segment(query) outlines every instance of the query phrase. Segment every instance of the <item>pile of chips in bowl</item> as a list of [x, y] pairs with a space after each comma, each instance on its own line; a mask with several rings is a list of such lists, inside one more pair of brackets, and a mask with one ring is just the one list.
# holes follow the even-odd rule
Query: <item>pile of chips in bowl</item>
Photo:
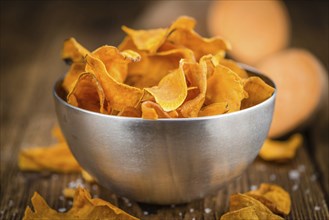
[[105, 114], [130, 117], [140, 117], [146, 119], [171, 118], [185, 118], [209, 116], [229, 113], [241, 110], [258, 104], [269, 98], [275, 89], [268, 85], [259, 77], [251, 76], [233, 60], [225, 58], [226, 51], [231, 49], [230, 43], [219, 37], [209, 38], [204, 38], [194, 31], [195, 23], [194, 19], [185, 16], [180, 17], [167, 28], [144, 30], [134, 30], [124, 26], [122, 28], [127, 35], [118, 47], [104, 45], [91, 52], [86, 49], [73, 38], [68, 39], [64, 43], [62, 58], [72, 64], [61, 85], [67, 93], [67, 102], [80, 108]]

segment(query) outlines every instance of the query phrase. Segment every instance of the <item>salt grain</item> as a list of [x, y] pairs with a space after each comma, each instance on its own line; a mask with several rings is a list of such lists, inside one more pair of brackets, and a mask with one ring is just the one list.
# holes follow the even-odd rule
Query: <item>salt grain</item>
[[78, 187], [84, 187], [83, 180], [80, 178], [79, 178], [74, 181], [70, 181], [68, 185], [68, 188], [72, 188], [74, 189]]
[[276, 179], [276, 175], [275, 174], [271, 174], [269, 177], [270, 181], [275, 181]]
[[193, 217], [192, 220], [195, 220], [195, 217]]
[[14, 204], [13, 200], [9, 200], [8, 205], [10, 207], [12, 207]]
[[262, 164], [260, 164], [255, 168], [258, 169], [260, 171], [265, 171], [266, 170], [266, 166]]
[[256, 190], [257, 189], [257, 185], [251, 185], [250, 188], [250, 190]]
[[295, 191], [300, 187], [296, 184], [294, 184], [292, 188], [292, 191]]
[[300, 176], [300, 172], [299, 174], [298, 170], [290, 170], [289, 173], [289, 178], [292, 180], [298, 180]]
[[66, 208], [62, 207], [64, 208], [59, 208], [58, 211], [62, 213], [66, 211]]
[[69, 200], [68, 203], [70, 206], [73, 205], [73, 201]]
[[194, 210], [193, 208], [189, 208], [191, 209], [189, 210], [191, 213], [195, 211]]
[[148, 215], [149, 213], [146, 211], [143, 212], [144, 215]]
[[314, 209], [316, 211], [320, 211], [321, 207], [320, 209], [320, 206], [315, 206]]
[[316, 174], [312, 174], [310, 178], [311, 181], [313, 182], [317, 180], [317, 175]]
[[125, 203], [129, 203], [130, 202], [128, 198], [124, 197], [122, 197], [122, 199]]
[[298, 168], [299, 173], [300, 172], [304, 172], [305, 170], [305, 165], [301, 164], [303, 165], [299, 165]]
[[209, 214], [212, 210], [209, 208], [205, 208], [204, 210], [206, 214]]
[[178, 216], [182, 216], [182, 212], [177, 213], [180, 215]]
[[58, 174], [53, 174], [52, 176], [54, 180], [57, 180], [59, 178]]
[[92, 190], [96, 191], [97, 189], [98, 191], [98, 186], [96, 185], [92, 185]]
[[125, 197], [122, 197], [122, 199], [128, 207], [131, 207], [132, 205], [129, 199]]
[[62, 194], [60, 197], [59, 195], [59, 200], [64, 201], [65, 199], [65, 198]]

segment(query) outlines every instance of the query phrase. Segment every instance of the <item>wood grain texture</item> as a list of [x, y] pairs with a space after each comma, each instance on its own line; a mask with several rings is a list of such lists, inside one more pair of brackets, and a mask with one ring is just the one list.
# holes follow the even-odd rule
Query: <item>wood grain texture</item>
[[[108, 30], [119, 29], [119, 13], [113, 15], [109, 18], [105, 17], [112, 9], [107, 8], [100, 2], [91, 6], [95, 14], [90, 21], [84, 17], [89, 11], [84, 7], [79, 8], [78, 13], [70, 14], [76, 5], [73, 0], [67, 3], [54, 1], [46, 4], [39, 1], [26, 3], [16, 1], [12, 3], [1, 3], [1, 86], [0, 90], [1, 106], [1, 154], [0, 169], [1, 173], [0, 204], [0, 219], [21, 219], [34, 191], [38, 191], [46, 200], [50, 206], [56, 209], [64, 208], [69, 209], [73, 202], [63, 197], [62, 190], [71, 183], [81, 179], [80, 174], [67, 174], [20, 172], [17, 166], [17, 154], [21, 148], [39, 145], [47, 145], [55, 141], [50, 134], [51, 128], [57, 122], [53, 106], [52, 93], [53, 82], [67, 70], [67, 66], [59, 59], [59, 55], [63, 40], [70, 36], [77, 36], [87, 47], [92, 48], [107, 43], [117, 43], [122, 34], [114, 31], [111, 40]], [[286, 164], [267, 163], [257, 158], [244, 174], [223, 188], [214, 195], [186, 204], [167, 206], [158, 206], [138, 203], [117, 196], [112, 192], [96, 184], [86, 184], [93, 196], [100, 197], [118, 206], [129, 213], [142, 219], [203, 219], [208, 220], [219, 219], [222, 214], [228, 210], [228, 199], [231, 194], [239, 192], [246, 192], [252, 187], [257, 186], [264, 182], [275, 183], [286, 189], [292, 197], [292, 211], [285, 219], [329, 219], [328, 206], [328, 151], [327, 122], [320, 126], [316, 123], [305, 130], [305, 145], [299, 149], [297, 156], [294, 160]], [[123, 24], [131, 24], [133, 15], [137, 15], [137, 9], [131, 9], [131, 15], [125, 15], [122, 19]], [[328, 61], [328, 55], [326, 51], [321, 49], [321, 42], [315, 42], [315, 49]], [[299, 174], [299, 178], [291, 179], [291, 172]], [[319, 117], [326, 117], [327, 111], [323, 111]], [[321, 27], [315, 27], [317, 33], [321, 33]], [[293, 12], [301, 16], [302, 10]], [[294, 43], [302, 44], [302, 40]], [[111, 19], [118, 23], [114, 25]], [[108, 25], [108, 29], [103, 28]]]

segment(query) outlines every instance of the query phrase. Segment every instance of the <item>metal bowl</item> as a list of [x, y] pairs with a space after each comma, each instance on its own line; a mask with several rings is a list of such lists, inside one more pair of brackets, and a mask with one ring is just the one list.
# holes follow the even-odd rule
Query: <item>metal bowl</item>
[[[255, 106], [239, 111], [222, 115], [196, 118], [147, 120], [139, 118], [113, 116], [92, 112], [69, 105], [65, 100], [61, 85], [61, 79], [54, 86], [54, 97], [58, 120], [71, 150], [74, 155], [83, 168], [96, 178], [99, 183], [117, 194], [137, 201], [158, 204], [171, 204], [188, 202], [195, 199], [201, 198], [217, 190], [225, 184], [242, 174], [257, 155], [269, 131], [273, 113], [276, 92], [267, 100]], [[242, 65], [249, 73], [259, 76], [269, 84], [275, 87], [274, 83], [269, 79], [248, 66]]]

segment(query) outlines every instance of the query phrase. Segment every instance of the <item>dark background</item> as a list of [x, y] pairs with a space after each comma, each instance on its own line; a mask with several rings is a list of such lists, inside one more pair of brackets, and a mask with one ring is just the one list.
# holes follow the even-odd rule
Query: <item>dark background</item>
[[[49, 42], [60, 33], [64, 33], [63, 40], [68, 37], [74, 36], [84, 45], [88, 48], [92, 49], [105, 44], [117, 45], [123, 39], [123, 33], [120, 28], [123, 25], [139, 28], [168, 24], [177, 16], [174, 15], [184, 13], [196, 17], [198, 21], [197, 30], [203, 35], [208, 36], [205, 20], [209, 1], [171, 1], [171, 3], [152, 1], [60, 1], [5, 1], [1, 0], [1, 74], [7, 74], [10, 65], [17, 65], [24, 62], [28, 62], [34, 58], [34, 48], [40, 39], [48, 36]], [[291, 20], [292, 37], [290, 46], [304, 48], [316, 55], [328, 70], [328, 1], [286, 1]], [[159, 10], [162, 15], [153, 15]], [[62, 45], [58, 44], [58, 55]], [[178, 5], [169, 9], [170, 5]]]

